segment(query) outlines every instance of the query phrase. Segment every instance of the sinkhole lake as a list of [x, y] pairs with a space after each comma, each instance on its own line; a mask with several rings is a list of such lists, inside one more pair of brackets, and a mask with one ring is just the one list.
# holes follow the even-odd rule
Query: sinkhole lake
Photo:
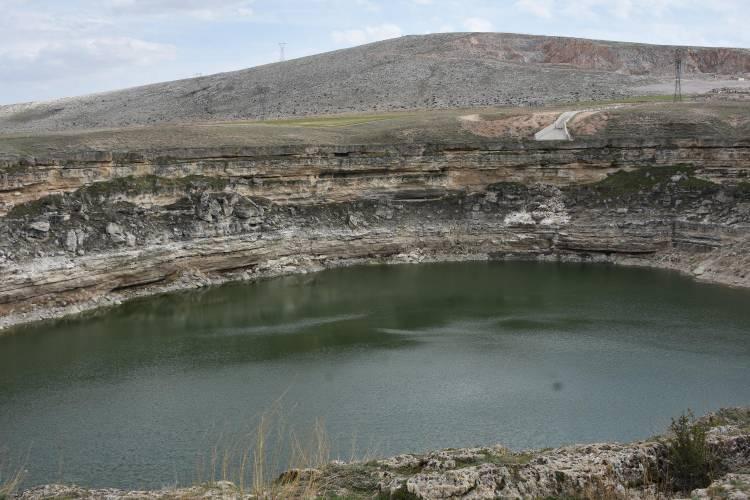
[[534, 263], [452, 263], [357, 267], [141, 299], [97, 314], [22, 328], [0, 338], [0, 464], [23, 463], [28, 471], [26, 484], [65, 481], [89, 486], [156, 487], [208, 479], [212, 454], [219, 457], [253, 432], [259, 415], [270, 408], [281, 408], [275, 417], [302, 436], [320, 418], [332, 444], [332, 458], [366, 454], [383, 456], [441, 448], [501, 443], [512, 448], [539, 448], [571, 443], [645, 438], [663, 431], [673, 417], [690, 407], [698, 414], [720, 407], [750, 405], [750, 291], [696, 283], [672, 272], [593, 265]]

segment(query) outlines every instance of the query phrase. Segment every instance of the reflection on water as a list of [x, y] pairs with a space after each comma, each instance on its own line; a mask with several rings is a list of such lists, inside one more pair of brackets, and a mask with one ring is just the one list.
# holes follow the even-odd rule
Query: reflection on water
[[208, 335], [219, 336], [254, 335], [281, 334], [297, 333], [304, 330], [319, 326], [335, 323], [363, 318], [367, 314], [347, 314], [328, 317], [312, 318], [306, 318], [295, 321], [277, 324], [244, 327], [222, 328], [213, 331]]
[[99, 314], [21, 329], [14, 335], [0, 338], [0, 455], [25, 456], [31, 482], [70, 481], [93, 486], [154, 486], [195, 480], [196, 458], [220, 441], [248, 432], [254, 418], [283, 394], [290, 424], [304, 427], [323, 417], [339, 454], [348, 457], [353, 439], [369, 450], [389, 454], [443, 447], [501, 443], [514, 447], [542, 447], [574, 442], [644, 438], [664, 429], [672, 416], [690, 407], [698, 413], [721, 406], [750, 404], [750, 292], [699, 284], [671, 273], [597, 266], [520, 263], [463, 263], [353, 268], [144, 299]]

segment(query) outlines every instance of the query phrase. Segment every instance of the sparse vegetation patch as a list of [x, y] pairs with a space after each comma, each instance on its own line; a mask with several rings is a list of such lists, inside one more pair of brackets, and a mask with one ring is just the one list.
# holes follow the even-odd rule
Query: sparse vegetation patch
[[81, 200], [90, 202], [120, 194], [132, 196], [163, 193], [186, 192], [192, 189], [216, 191], [222, 191], [229, 183], [229, 179], [194, 175], [178, 178], [168, 178], [151, 175], [137, 177], [132, 176], [117, 178], [112, 180], [93, 183], [69, 194], [52, 194], [33, 201], [14, 206], [7, 215], [11, 218], [31, 217], [56, 210], [66, 203], [75, 200]]
[[736, 192], [742, 197], [750, 197], [750, 182], [746, 182], [745, 181], [738, 183], [736, 187]]
[[676, 491], [689, 492], [694, 489], [707, 487], [710, 483], [715, 466], [713, 457], [706, 441], [708, 429], [707, 425], [701, 422], [696, 422], [693, 413], [689, 412], [673, 420], [670, 426], [670, 436], [666, 441], [668, 460], [667, 481]]
[[698, 191], [717, 190], [719, 186], [709, 181], [695, 177], [695, 167], [680, 165], [679, 166], [645, 167], [630, 171], [621, 170], [611, 175], [592, 186], [601, 193], [616, 196], [623, 196], [648, 192], [660, 185], [674, 184], [677, 189], [688, 191]]

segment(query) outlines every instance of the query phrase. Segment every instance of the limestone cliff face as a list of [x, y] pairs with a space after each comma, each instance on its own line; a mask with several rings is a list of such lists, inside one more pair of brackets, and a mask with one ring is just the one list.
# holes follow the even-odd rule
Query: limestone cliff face
[[527, 258], [609, 261], [678, 269], [712, 281], [742, 286], [750, 286], [750, 143], [700, 140], [658, 141], [615, 141], [609, 140], [546, 145], [524, 142], [481, 144], [321, 147], [235, 148], [126, 153], [94, 152], [63, 158], [13, 160], [0, 167], [0, 325], [4, 326], [77, 311], [138, 295], [211, 283], [331, 267], [351, 262]]
[[[494, 182], [543, 183], [560, 186], [595, 182], [618, 170], [652, 166], [693, 166], [698, 176], [717, 182], [737, 182], [750, 179], [747, 173], [750, 166], [750, 141], [719, 141], [714, 139], [636, 140], [603, 139], [551, 145], [526, 141], [437, 145], [298, 146], [184, 149], [153, 152], [114, 153], [106, 151], [83, 152], [57, 158], [27, 158], [0, 160], [0, 215], [6, 215], [15, 206], [39, 199], [43, 196], [73, 191], [92, 184], [128, 177], [154, 176], [165, 179], [185, 179], [195, 175], [214, 178], [224, 187], [228, 185], [246, 195], [261, 196], [278, 203], [313, 203], [349, 200], [414, 189], [452, 189], [477, 191]], [[116, 192], [118, 187], [114, 185], [103, 189]]]

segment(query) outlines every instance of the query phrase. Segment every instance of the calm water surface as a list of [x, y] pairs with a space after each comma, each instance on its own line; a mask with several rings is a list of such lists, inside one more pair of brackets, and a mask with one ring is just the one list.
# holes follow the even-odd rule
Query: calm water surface
[[596, 266], [525, 263], [463, 263], [360, 267], [139, 300], [97, 315], [21, 329], [14, 335], [0, 337], [0, 465], [22, 461], [29, 471], [28, 483], [63, 481], [93, 486], [152, 487], [198, 480], [212, 448], [238, 441], [252, 429], [257, 416], [281, 398], [289, 428], [308, 428], [318, 417], [324, 421], [336, 455], [348, 457], [352, 448], [384, 455], [445, 447], [500, 443], [517, 448], [554, 446], [567, 443], [644, 438], [664, 430], [671, 417], [690, 407], [698, 413], [722, 406], [750, 404], [750, 292], [699, 284], [669, 272]]

